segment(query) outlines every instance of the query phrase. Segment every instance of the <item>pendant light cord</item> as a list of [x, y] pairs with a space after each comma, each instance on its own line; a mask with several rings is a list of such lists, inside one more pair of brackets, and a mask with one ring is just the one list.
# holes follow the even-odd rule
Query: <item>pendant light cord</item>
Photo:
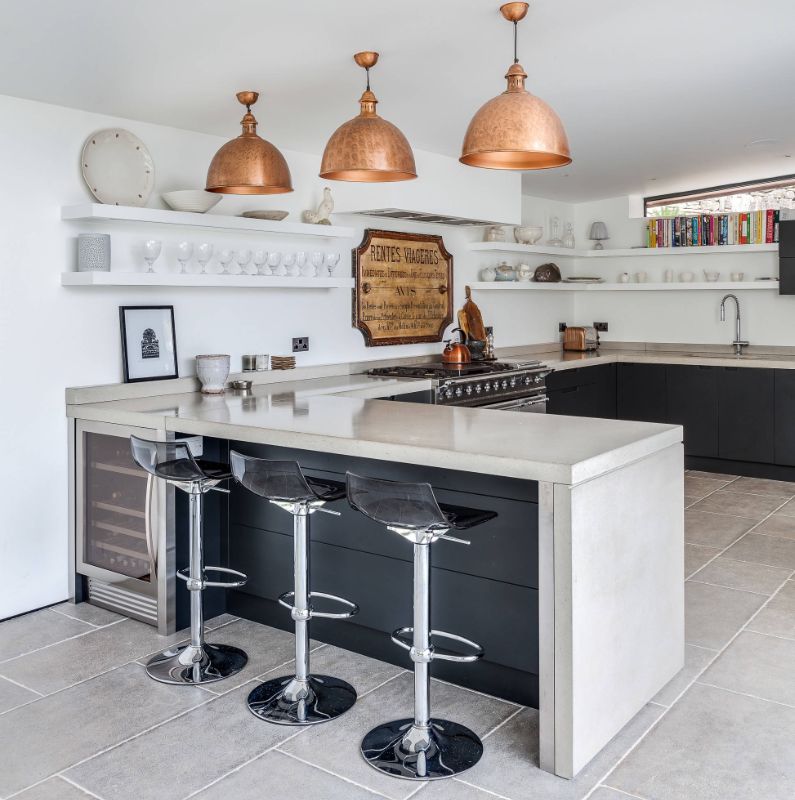
[[370, 71], [368, 66], [366, 69], [366, 90], [370, 92]]
[[514, 64], [519, 64], [518, 55], [518, 46], [517, 42], [518, 34], [518, 22], [514, 20]]

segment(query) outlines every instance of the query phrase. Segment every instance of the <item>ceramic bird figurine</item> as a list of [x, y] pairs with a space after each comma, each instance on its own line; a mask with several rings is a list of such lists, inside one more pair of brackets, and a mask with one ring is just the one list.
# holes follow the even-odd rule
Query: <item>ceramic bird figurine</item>
[[329, 217], [334, 208], [334, 202], [331, 194], [331, 190], [328, 186], [323, 189], [324, 194], [323, 198], [316, 211], [308, 210], [303, 212], [303, 218], [306, 223], [331, 225]]

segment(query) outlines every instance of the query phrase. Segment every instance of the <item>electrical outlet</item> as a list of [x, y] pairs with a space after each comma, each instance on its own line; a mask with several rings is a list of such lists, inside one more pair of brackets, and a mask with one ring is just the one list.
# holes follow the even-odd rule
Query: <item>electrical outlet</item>
[[608, 322], [593, 322], [593, 326], [597, 332], [608, 332]]
[[559, 332], [564, 332], [567, 328], [567, 324], [564, 322], [559, 322], [559, 329], [558, 327]]
[[292, 339], [292, 352], [305, 352], [309, 350], [309, 337], [298, 337]]

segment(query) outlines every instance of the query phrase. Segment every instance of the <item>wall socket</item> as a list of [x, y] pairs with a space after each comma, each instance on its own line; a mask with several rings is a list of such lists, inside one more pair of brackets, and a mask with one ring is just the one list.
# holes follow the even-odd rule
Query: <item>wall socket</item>
[[305, 352], [309, 350], [309, 337], [297, 337], [292, 339], [292, 352]]
[[558, 328], [559, 332], [565, 332], [565, 331], [567, 327], [567, 323], [563, 322], [559, 322], [559, 326]]
[[608, 332], [608, 322], [593, 322], [593, 326], [597, 332]]

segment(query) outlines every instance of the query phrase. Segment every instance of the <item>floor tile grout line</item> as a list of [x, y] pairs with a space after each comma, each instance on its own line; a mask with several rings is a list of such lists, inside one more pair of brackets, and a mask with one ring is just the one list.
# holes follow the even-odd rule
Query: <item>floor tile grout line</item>
[[460, 777], [456, 776], [453, 779], [454, 781], [475, 789], [495, 798], [499, 798], [499, 800], [512, 800], [506, 796], [485, 788], [476, 784], [470, 782]]
[[[70, 641], [99, 632], [122, 622], [127, 621], [127, 618], [123, 618], [101, 627], [91, 627], [90, 629], [74, 635], [25, 652], [12, 657], [0, 660], [0, 666], [15, 660], [56, 646], [64, 643]], [[76, 620], [82, 622], [84, 621]]]
[[84, 619], [68, 614], [61, 610], [57, 607], [54, 606], [49, 609], [56, 613], [73, 620], [78, 621], [96, 628], [104, 627], [104, 625], [100, 625], [96, 624]]
[[[735, 586], [730, 586], [726, 584], [717, 583], [713, 583], [703, 580], [697, 580], [696, 577], [698, 571], [693, 573], [686, 581], [690, 583], [696, 583], [703, 585], [713, 586], [719, 588], [731, 589], [731, 590], [763, 597], [769, 597], [772, 596], [765, 592], [754, 591], [749, 589], [742, 589]], [[753, 562], [737, 562], [740, 563], [755, 563]]]
[[527, 707], [520, 706], [505, 719], [499, 723], [481, 737], [484, 741], [502, 727], [509, 722]]
[[92, 791], [78, 784], [74, 781], [66, 776], [60, 773], [56, 776], [73, 786], [80, 791], [97, 800], [107, 800], [104, 798]]
[[795, 704], [787, 703], [781, 701], [775, 700], [746, 692], [744, 692], [704, 681], [698, 680], [694, 682], [701, 686], [704, 686], [737, 695], [783, 707], [789, 708], [795, 710]]
[[[699, 572], [704, 569], [715, 560], [720, 557], [742, 538], [750, 533], [779, 510], [791, 500], [787, 499], [775, 508], [766, 516], [753, 525], [747, 530], [701, 566], [695, 571], [686, 577], [686, 581], [691, 578]], [[743, 563], [758, 563], [756, 562], [740, 562]]]
[[[782, 582], [771, 597], [767, 599], [747, 621], [711, 659], [695, 674], [693, 678], [675, 698], [668, 707], [664, 707], [662, 713], [652, 724], [612, 766], [597, 784], [603, 784], [613, 788], [606, 783], [607, 779], [645, 739], [661, 722], [671, 711], [686, 693], [711, 666], [716, 662], [753, 620], [769, 603], [778, 592], [795, 573], [793, 570], [790, 575]], [[591, 791], [584, 800], [590, 797]]]
[[392, 800], [389, 796], [355, 781], [340, 774], [336, 773], [329, 769], [304, 759], [292, 753], [284, 751], [277, 745], [276, 749], [279, 753], [288, 757], [305, 765], [319, 770], [327, 774], [342, 780], [350, 784], [386, 800]]
[[514, 702], [485, 693], [468, 687], [455, 684], [437, 677], [432, 676], [431, 680], [442, 684], [464, 690], [482, 697], [509, 705], [514, 707], [518, 706], [520, 710], [523, 706]]
[[[39, 699], [46, 696], [46, 695], [31, 687], [27, 686], [16, 680], [12, 678], [5, 675], [0, 674], [0, 678], [9, 682], [27, 691], [33, 692], [35, 694], [39, 697], [34, 699]], [[30, 702], [34, 702], [31, 700], [24, 703], [20, 705], [24, 705]], [[13, 710], [12, 708], [7, 710]], [[0, 712], [1, 714], [6, 712]]]
[[594, 789], [603, 788], [601, 787], [607, 788], [611, 790], [634, 800], [647, 800], [639, 795], [633, 794], [609, 785], [607, 784], [601, 784]]
[[256, 755], [192, 792], [184, 797], [183, 800], [187, 800], [215, 785], [227, 777], [237, 772], [271, 752], [277, 749], [278, 745], [288, 742], [305, 732], [308, 727], [302, 727], [294, 733], [276, 744], [272, 745]]

